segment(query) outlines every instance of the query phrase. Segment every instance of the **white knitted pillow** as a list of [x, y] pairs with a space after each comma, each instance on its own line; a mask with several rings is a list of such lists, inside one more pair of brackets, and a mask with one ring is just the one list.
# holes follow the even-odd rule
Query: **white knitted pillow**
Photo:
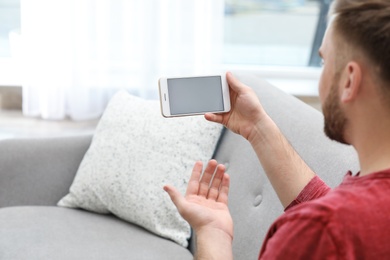
[[167, 195], [163, 190], [163, 184], [173, 184], [184, 194], [193, 165], [197, 160], [206, 161], [210, 159], [215, 148], [222, 129], [220, 125], [208, 122], [201, 116], [166, 119], [161, 116], [158, 101], [149, 101], [129, 95], [126, 91], [121, 91], [114, 96], [107, 107], [98, 125], [91, 144], [81, 163], [73, 183], [70, 188], [70, 193], [59, 201], [58, 206], [81, 208], [91, 211], [105, 214], [112, 213], [120, 218], [143, 227], [156, 234], [170, 239], [186, 247], [190, 233], [190, 228], [187, 222], [182, 219]]

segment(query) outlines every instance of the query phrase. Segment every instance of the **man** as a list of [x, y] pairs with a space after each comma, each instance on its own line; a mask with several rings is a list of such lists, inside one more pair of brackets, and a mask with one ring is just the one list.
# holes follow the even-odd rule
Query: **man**
[[[232, 110], [226, 114], [205, 114], [206, 119], [223, 124], [231, 130], [241, 135], [250, 142], [265, 170], [285, 209], [285, 213], [272, 225], [266, 237], [259, 255], [260, 259], [353, 259], [357, 258], [381, 259], [390, 257], [390, 197], [388, 193], [390, 189], [390, 0], [335, 0], [332, 7], [329, 25], [320, 50], [324, 65], [319, 87], [319, 92], [324, 114], [326, 135], [334, 140], [352, 145], [358, 153], [361, 169], [357, 177], [348, 173], [339, 187], [331, 191], [304, 162], [289, 144], [270, 117], [266, 114], [253, 91], [228, 73], [227, 78], [231, 90]], [[227, 206], [229, 179], [223, 166], [212, 160], [208, 164], [201, 179], [202, 166], [199, 161], [195, 164], [185, 198], [172, 186], [164, 187], [181, 214], [192, 226], [197, 235], [197, 258], [202, 259], [232, 259], [233, 224]], [[209, 187], [214, 171], [216, 176]]]

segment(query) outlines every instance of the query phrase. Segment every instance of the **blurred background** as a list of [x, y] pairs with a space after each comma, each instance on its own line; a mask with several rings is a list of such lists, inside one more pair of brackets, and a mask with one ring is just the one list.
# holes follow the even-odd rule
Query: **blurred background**
[[326, 16], [331, 0], [109, 0], [0, 0], [0, 138], [35, 135], [44, 136], [59, 132], [92, 131], [111, 96], [120, 89], [125, 89], [134, 94], [149, 99], [158, 99], [157, 79], [164, 76], [207, 74], [225, 71], [256, 73], [283, 90], [300, 98], [318, 108], [317, 85], [321, 71], [318, 51], [326, 26]]

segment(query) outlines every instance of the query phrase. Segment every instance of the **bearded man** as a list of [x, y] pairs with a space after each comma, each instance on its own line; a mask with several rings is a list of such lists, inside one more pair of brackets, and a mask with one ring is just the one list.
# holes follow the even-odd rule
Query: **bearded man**
[[[319, 52], [323, 60], [323, 70], [319, 85], [319, 93], [325, 120], [325, 132], [328, 137], [339, 142], [352, 145], [358, 153], [361, 170], [355, 177], [349, 172], [339, 186], [332, 190], [309, 168], [290, 145], [276, 125], [264, 110], [254, 92], [228, 73], [227, 78], [230, 87], [232, 103], [232, 110], [225, 114], [205, 114], [206, 119], [223, 125], [247, 139], [251, 144], [257, 155], [281, 202], [285, 208], [285, 213], [276, 220], [269, 230], [259, 255], [259, 259], [380, 259], [390, 258], [390, 227], [390, 197], [387, 193], [390, 189], [390, 0], [335, 0], [330, 11], [328, 28]], [[202, 176], [202, 163], [196, 163], [184, 198], [174, 187], [168, 185], [164, 187], [181, 214], [192, 226], [197, 236], [197, 259], [232, 259], [233, 224], [227, 205], [227, 198], [229, 187], [229, 177], [225, 172], [225, 167], [212, 160], [208, 164]]]

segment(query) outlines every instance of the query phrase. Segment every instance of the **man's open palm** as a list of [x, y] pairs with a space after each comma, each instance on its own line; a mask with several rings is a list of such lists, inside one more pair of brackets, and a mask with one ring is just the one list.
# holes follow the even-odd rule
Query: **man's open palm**
[[197, 162], [194, 167], [188, 185], [185, 197], [183, 197], [177, 189], [169, 185], [164, 186], [164, 190], [170, 195], [171, 199], [177, 208], [182, 217], [191, 225], [196, 232], [199, 230], [206, 228], [217, 229], [224, 232], [233, 238], [233, 222], [227, 206], [228, 202], [228, 196], [230, 181], [229, 177], [225, 172], [225, 167], [222, 165], [218, 165], [215, 160], [210, 160], [202, 176], [203, 165], [202, 162]]

